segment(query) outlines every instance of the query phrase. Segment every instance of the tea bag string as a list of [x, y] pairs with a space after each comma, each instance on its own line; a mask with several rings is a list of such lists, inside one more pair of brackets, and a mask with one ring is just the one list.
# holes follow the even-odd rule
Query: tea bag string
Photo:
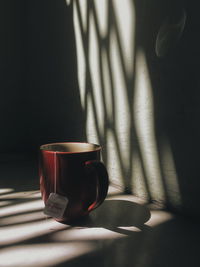
[[57, 175], [57, 154], [55, 151], [54, 156], [54, 193], [56, 193], [56, 189]]

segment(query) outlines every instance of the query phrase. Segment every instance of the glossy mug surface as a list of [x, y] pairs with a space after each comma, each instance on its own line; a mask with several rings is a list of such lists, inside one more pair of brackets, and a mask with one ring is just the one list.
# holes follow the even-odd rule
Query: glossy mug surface
[[101, 147], [99, 145], [87, 143], [72, 143], [67, 142], [65, 143], [54, 143], [42, 145], [40, 148], [39, 167], [40, 183], [40, 189], [44, 203], [47, 204], [51, 193], [55, 193], [59, 196], [64, 197], [68, 201], [61, 218], [56, 218], [56, 220], [66, 222], [75, 220], [84, 216], [97, 207], [103, 202], [106, 197], [108, 189], [108, 176], [106, 168], [100, 160]]

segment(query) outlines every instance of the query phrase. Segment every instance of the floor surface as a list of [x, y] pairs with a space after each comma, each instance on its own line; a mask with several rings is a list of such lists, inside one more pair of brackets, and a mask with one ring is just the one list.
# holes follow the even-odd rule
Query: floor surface
[[18, 161], [13, 159], [8, 162], [0, 163], [0, 266], [4, 267], [9, 266], [20, 267], [39, 266], [60, 266], [77, 267], [81, 266], [108, 267], [192, 267], [196, 267], [200, 266], [200, 235], [199, 222], [194, 220], [188, 219], [159, 209], [156, 205], [152, 206], [145, 205], [144, 201], [132, 195], [123, 195], [114, 187], [110, 187], [108, 197], [100, 207], [93, 211], [87, 219], [74, 225], [66, 225], [59, 223], [43, 214], [44, 205], [40, 196], [36, 164], [34, 162], [22, 159]]

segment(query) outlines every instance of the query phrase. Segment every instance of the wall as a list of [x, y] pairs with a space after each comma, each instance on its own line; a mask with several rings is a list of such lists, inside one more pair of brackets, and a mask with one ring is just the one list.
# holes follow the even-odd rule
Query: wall
[[111, 182], [121, 188], [126, 192], [135, 194], [145, 198], [150, 201], [156, 201], [169, 207], [188, 214], [199, 213], [198, 197], [200, 190], [198, 157], [199, 145], [199, 87], [198, 76], [199, 54], [197, 32], [198, 26], [198, 3], [194, 1], [189, 4], [182, 1], [146, 1], [120, 0], [100, 1], [72, 0], [67, 3], [73, 7], [78, 65], [78, 78], [80, 89], [82, 107], [86, 115], [86, 133], [88, 141], [103, 144], [103, 159], [109, 171]]

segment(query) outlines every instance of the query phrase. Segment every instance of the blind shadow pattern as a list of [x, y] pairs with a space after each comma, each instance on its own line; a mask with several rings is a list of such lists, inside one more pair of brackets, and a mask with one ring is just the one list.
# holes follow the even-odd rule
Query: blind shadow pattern
[[[108, 168], [111, 175], [111, 180], [117, 183], [123, 188], [125, 192], [132, 192], [141, 195], [149, 200], [161, 200], [165, 199], [165, 194], [161, 176], [158, 155], [154, 133], [153, 108], [153, 103], [150, 77], [148, 77], [148, 70], [144, 52], [141, 46], [136, 45], [137, 37], [140, 33], [136, 26], [140, 23], [144, 24], [144, 2], [138, 3], [131, 1], [120, 2], [112, 1], [103, 1], [101, 5], [95, 1], [88, 1], [84, 2], [78, 1], [72, 1], [74, 13], [75, 29], [77, 44], [77, 48], [79, 75], [79, 82], [82, 99], [82, 105], [85, 112], [87, 137], [89, 141], [101, 143], [104, 148], [103, 158]], [[136, 3], [140, 14], [136, 14]]]
[[[82, 107], [85, 113], [86, 133], [88, 141], [103, 144], [103, 159], [108, 168], [112, 184], [117, 184], [124, 192], [131, 193], [144, 197], [149, 201], [159, 201], [177, 209], [185, 208], [186, 212], [196, 212], [193, 205], [196, 201], [198, 193], [196, 189], [194, 199], [188, 203], [188, 197], [194, 188], [188, 185], [188, 180], [190, 176], [186, 167], [186, 161], [194, 168], [195, 155], [190, 159], [183, 159], [181, 148], [184, 144], [184, 136], [179, 127], [186, 129], [190, 124], [182, 126], [182, 122], [187, 112], [185, 106], [187, 95], [185, 94], [188, 84], [181, 80], [184, 69], [188, 68], [183, 56], [186, 52], [186, 47], [191, 37], [190, 31], [195, 20], [187, 22], [187, 12], [192, 11], [192, 5], [185, 5], [184, 1], [164, 1], [162, 4], [156, 0], [150, 2], [133, 0], [119, 1], [84, 1], [74, 0], [69, 3], [73, 6], [74, 25], [76, 41], [78, 76]], [[187, 153], [191, 151], [187, 144]], [[195, 142], [198, 144], [195, 134]], [[198, 183], [194, 183], [199, 187]]]
[[90, 217], [72, 226], [59, 223], [50, 218], [46, 218], [42, 211], [43, 206], [39, 191], [25, 191], [21, 192], [19, 188], [9, 190], [5, 188], [0, 190], [0, 197], [1, 201], [14, 200], [10, 206], [1, 205], [0, 216], [1, 214], [0, 231], [1, 234], [0, 245], [1, 266], [49, 266], [49, 262], [53, 266], [91, 266], [95, 264], [97, 266], [129, 266], [141, 265], [148, 266], [161, 266], [165, 263], [170, 266], [177, 266], [180, 262], [183, 267], [188, 266], [189, 262], [194, 266], [198, 259], [199, 229], [198, 224], [187, 220], [183, 220], [169, 213], [158, 210], [149, 210], [147, 206], [136, 203], [132, 200], [136, 197], [130, 196], [125, 201], [124, 196], [119, 196], [113, 199], [107, 199], [99, 208], [92, 212]]

